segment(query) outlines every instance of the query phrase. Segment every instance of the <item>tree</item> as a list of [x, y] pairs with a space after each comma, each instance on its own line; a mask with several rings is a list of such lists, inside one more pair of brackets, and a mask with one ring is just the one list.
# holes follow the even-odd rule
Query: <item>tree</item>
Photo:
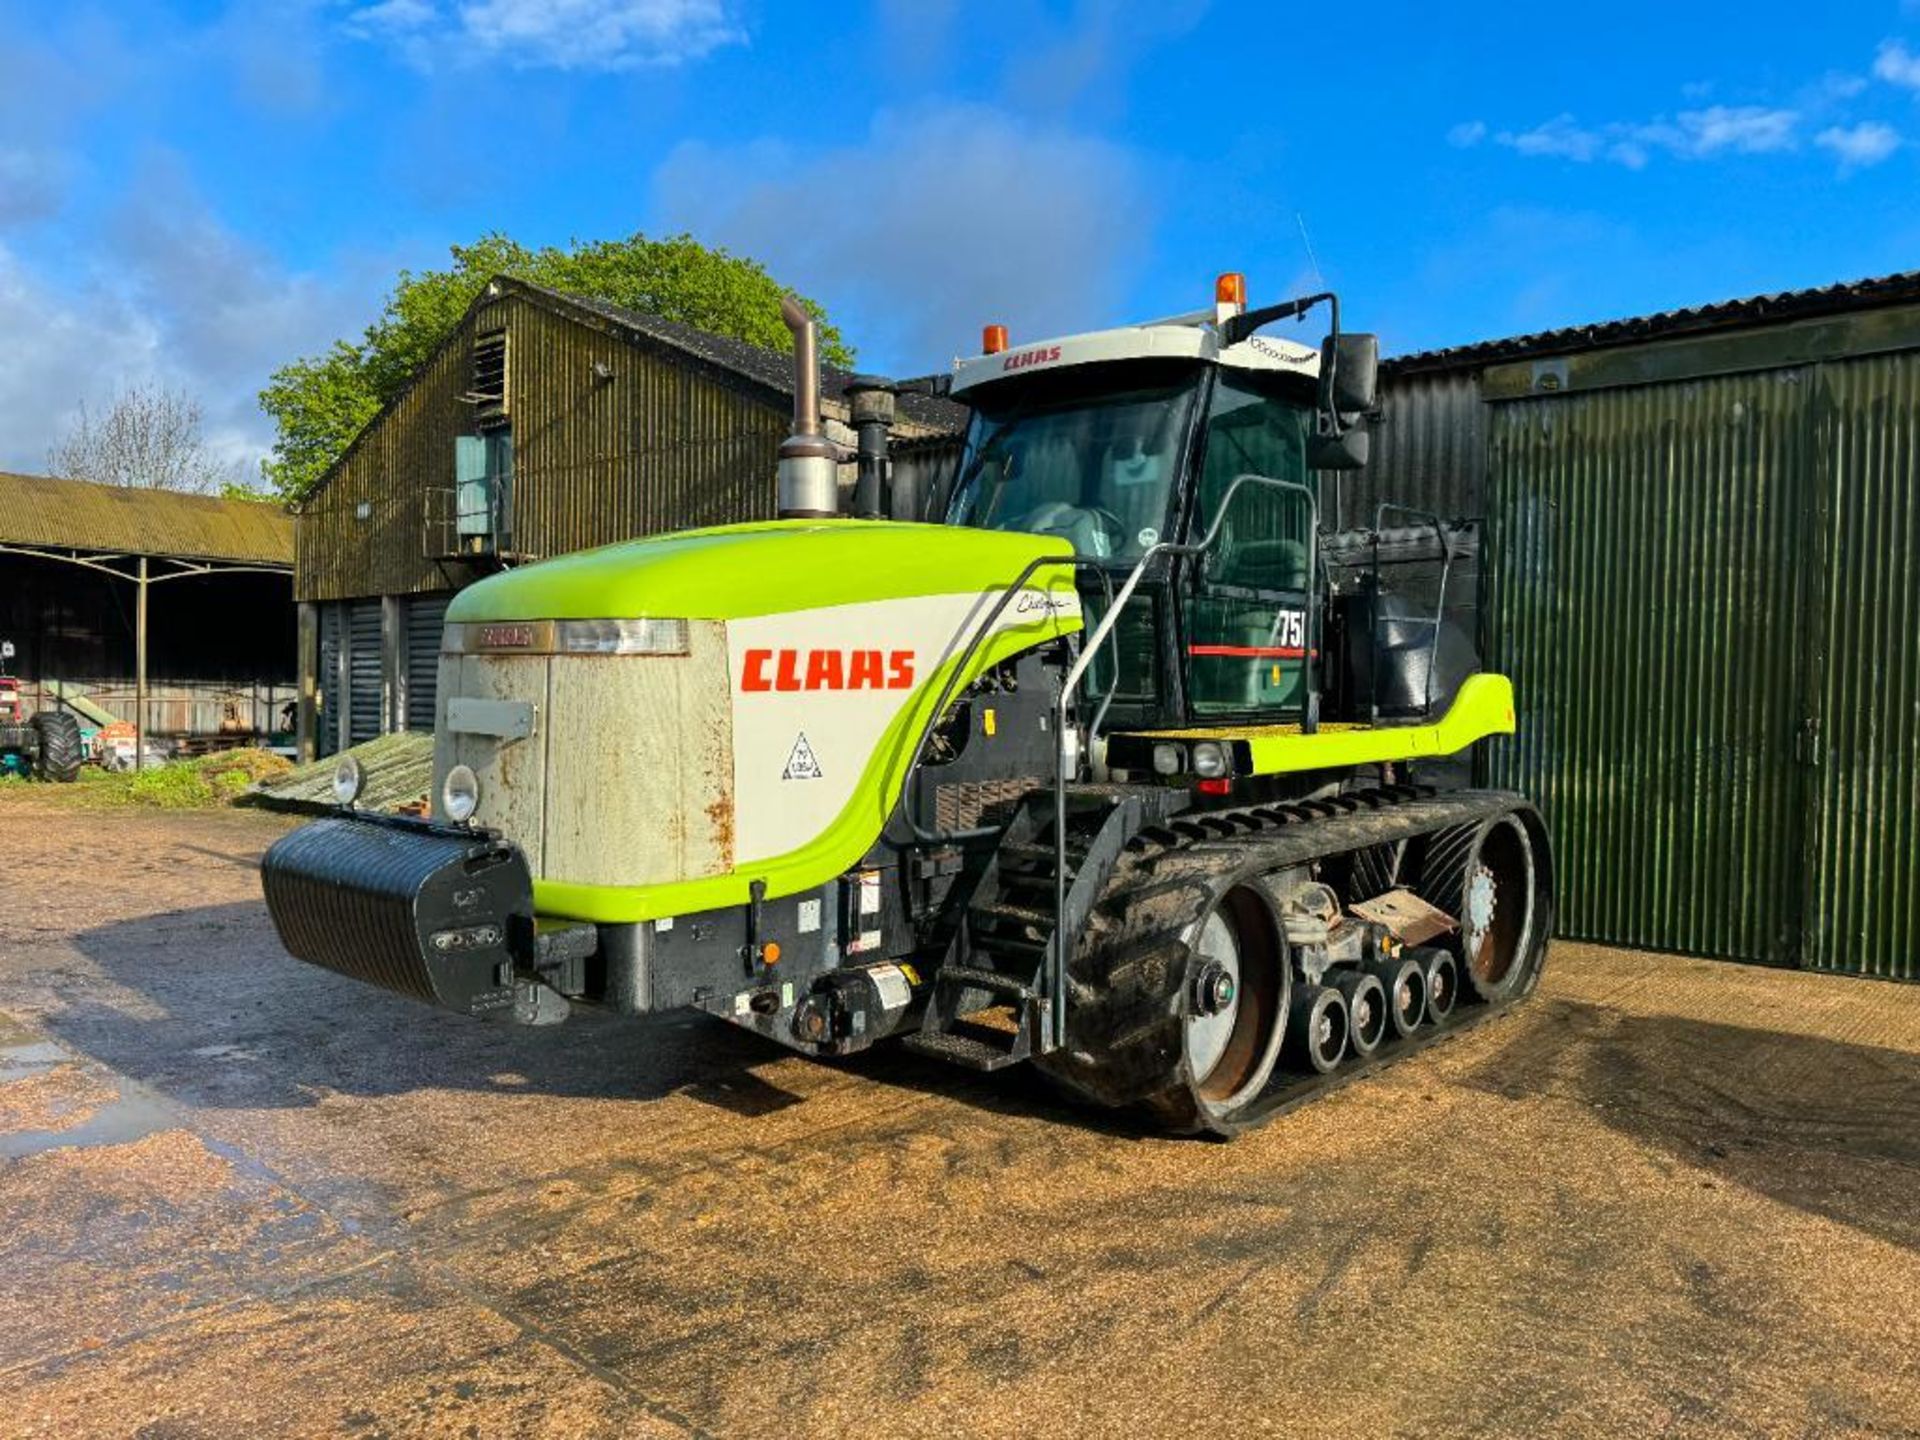
[[[464, 315], [489, 279], [504, 274], [776, 349], [790, 349], [791, 338], [779, 316], [779, 299], [788, 292], [758, 263], [681, 235], [657, 241], [638, 233], [624, 240], [587, 242], [530, 250], [500, 233], [489, 233], [471, 245], [451, 247], [451, 265], [439, 270], [401, 272], [379, 315], [357, 342], [343, 339], [319, 355], [298, 359], [276, 371], [259, 398], [279, 430], [264, 472], [277, 491], [290, 501], [306, 496], [367, 422], [403, 390], [413, 374]], [[827, 362], [850, 367], [854, 355], [816, 302], [796, 296], [820, 323], [821, 354]]]
[[200, 433], [203, 416], [199, 404], [187, 393], [156, 384], [127, 387], [98, 417], [82, 401], [77, 418], [63, 439], [48, 451], [49, 470], [56, 475], [115, 486], [219, 494], [240, 481], [239, 463], [219, 459], [209, 450]]

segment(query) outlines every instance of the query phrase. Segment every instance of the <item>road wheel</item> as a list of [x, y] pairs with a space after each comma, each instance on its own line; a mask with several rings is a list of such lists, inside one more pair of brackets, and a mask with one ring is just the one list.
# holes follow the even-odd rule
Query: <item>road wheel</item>
[[70, 783], [77, 779], [84, 757], [84, 749], [77, 720], [72, 714], [61, 711], [43, 711], [32, 717], [31, 724], [36, 733], [38, 750], [36, 772], [43, 781]]

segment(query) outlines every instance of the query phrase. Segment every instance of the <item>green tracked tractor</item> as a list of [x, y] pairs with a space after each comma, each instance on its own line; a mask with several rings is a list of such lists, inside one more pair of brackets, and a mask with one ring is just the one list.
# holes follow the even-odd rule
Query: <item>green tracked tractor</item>
[[[876, 380], [852, 394], [858, 454], [831, 441], [820, 422], [813, 326], [795, 305], [795, 429], [780, 451], [778, 521], [659, 536], [525, 566], [476, 583], [450, 605], [439, 673], [434, 816], [424, 820], [355, 811], [360, 776], [349, 759], [335, 779], [341, 810], [278, 841], [264, 861], [264, 891], [283, 943], [295, 956], [474, 1017], [545, 1024], [586, 1003], [635, 1014], [693, 1006], [812, 1056], [843, 1056], [887, 1039], [975, 1071], [1031, 1062], [1079, 1097], [1140, 1112], [1171, 1131], [1226, 1134], [1508, 1006], [1535, 985], [1552, 925], [1552, 863], [1541, 819], [1519, 795], [1448, 787], [1446, 760], [1515, 725], [1509, 682], [1479, 669], [1444, 606], [1455, 535], [1438, 520], [1344, 536], [1323, 533], [1314, 473], [1364, 465], [1377, 350], [1370, 335], [1341, 334], [1331, 295], [1247, 311], [1240, 277], [1223, 276], [1212, 307], [1146, 324], [1009, 348], [1001, 327], [929, 388], [973, 409], [945, 524], [916, 523], [922, 500], [889, 483], [884, 440], [894, 392]], [[1331, 332], [1313, 348], [1259, 332], [1324, 306]], [[1428, 599], [1394, 582], [1396, 546], [1428, 580]], [[857, 458], [854, 515], [839, 514], [839, 467]]]

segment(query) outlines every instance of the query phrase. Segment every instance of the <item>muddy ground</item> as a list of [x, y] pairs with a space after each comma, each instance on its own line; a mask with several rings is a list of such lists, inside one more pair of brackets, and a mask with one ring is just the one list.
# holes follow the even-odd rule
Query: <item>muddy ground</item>
[[1159, 1140], [1064, 1106], [1022, 1074], [974, 1078], [890, 1051], [836, 1068], [807, 1063], [708, 1019], [576, 1019], [553, 1031], [501, 1029], [440, 1014], [292, 962], [278, 949], [258, 900], [255, 860], [284, 822], [244, 812], [163, 817], [42, 812], [17, 795], [0, 798], [0, 1433], [12, 1435], [1216, 1435], [1920, 1435], [1920, 989], [1560, 944], [1539, 995], [1517, 1012], [1230, 1145]]

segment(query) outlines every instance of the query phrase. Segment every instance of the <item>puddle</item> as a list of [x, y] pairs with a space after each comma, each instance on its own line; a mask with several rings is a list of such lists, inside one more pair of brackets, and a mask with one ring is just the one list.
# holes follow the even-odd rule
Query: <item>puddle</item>
[[0, 1159], [18, 1159], [59, 1149], [88, 1148], [126, 1144], [161, 1131], [182, 1128], [182, 1120], [154, 1099], [138, 1095], [122, 1096], [99, 1107], [84, 1123], [60, 1131], [38, 1130], [0, 1133]]
[[69, 1061], [72, 1057], [55, 1042], [41, 1040], [0, 1046], [0, 1084], [32, 1077]]

